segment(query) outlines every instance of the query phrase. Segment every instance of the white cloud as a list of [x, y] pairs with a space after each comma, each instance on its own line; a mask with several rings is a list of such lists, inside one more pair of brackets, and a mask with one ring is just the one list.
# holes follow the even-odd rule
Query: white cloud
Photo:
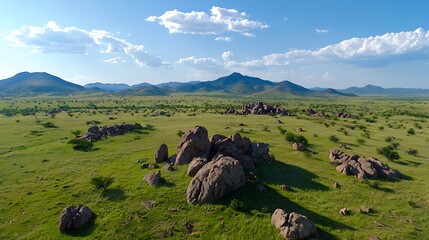
[[276, 53], [264, 56], [262, 60], [264, 65], [269, 65], [280, 66], [287, 65], [292, 62], [299, 63], [325, 63], [329, 62], [338, 63], [342, 63], [365, 67], [374, 67], [387, 65], [393, 62], [412, 60], [429, 57], [429, 32], [419, 28], [414, 31], [393, 33], [389, 33], [379, 36], [373, 36], [365, 38], [354, 38], [342, 41], [342, 42], [324, 47], [317, 50], [292, 50], [285, 53]]
[[103, 62], [108, 63], [116, 64], [121, 63], [125, 63], [126, 61], [121, 57], [114, 57], [114, 58], [102, 60]]
[[[28, 46], [32, 48], [32, 52], [37, 53], [54, 53], [77, 54], [88, 54], [91, 48], [96, 48], [101, 54], [120, 53], [128, 55], [140, 66], [154, 67], [170, 65], [168, 62], [162, 61], [160, 57], [152, 55], [143, 49], [144, 45], [136, 45], [116, 37], [112, 34], [103, 30], [92, 30], [90, 31], [73, 27], [60, 28], [54, 21], [50, 21], [44, 27], [26, 26], [14, 31], [9, 35], [5, 37], [13, 46]], [[109, 59], [112, 63], [115, 60]]]
[[246, 37], [253, 38], [255, 37], [255, 34], [249, 33], [250, 32], [245, 32], [241, 34]]
[[183, 64], [197, 68], [212, 69], [216, 69], [222, 67], [222, 64], [217, 60], [213, 58], [197, 58], [193, 56], [185, 58], [181, 58], [175, 63], [182, 64]]
[[330, 30], [322, 29], [313, 29], [318, 33], [328, 33], [329, 31]]
[[205, 12], [198, 12], [194, 11], [190, 12], [181, 12], [177, 10], [167, 11], [162, 16], [151, 16], [146, 19], [149, 22], [157, 22], [168, 29], [170, 33], [204, 34], [212, 34], [217, 35], [226, 32], [239, 32], [241, 33], [256, 29], [263, 29], [269, 26], [258, 21], [249, 20], [247, 14], [241, 11], [241, 13], [234, 9], [229, 9], [212, 6], [210, 15]]
[[230, 42], [233, 40], [229, 37], [218, 37], [214, 39], [216, 40], [214, 41], [221, 41]]
[[234, 54], [230, 51], [225, 51], [227, 52], [223, 52], [222, 55], [221, 55], [224, 61], [231, 61], [233, 57]]

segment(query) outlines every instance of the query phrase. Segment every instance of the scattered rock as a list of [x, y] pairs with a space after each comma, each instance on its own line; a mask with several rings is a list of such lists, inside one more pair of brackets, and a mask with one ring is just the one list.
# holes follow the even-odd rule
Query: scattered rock
[[284, 184], [280, 186], [280, 189], [284, 191], [292, 191], [292, 188], [290, 187], [291, 186], [285, 185]]
[[317, 232], [315, 224], [305, 216], [297, 213], [293, 212], [289, 214], [285, 212], [281, 209], [276, 209], [271, 218], [271, 222], [276, 228], [280, 230], [280, 234], [286, 239], [295, 240], [304, 239], [317, 234]]
[[352, 175], [358, 178], [371, 178], [369, 179], [381, 178], [390, 179], [397, 178], [395, 179], [402, 178], [402, 175], [399, 171], [391, 169], [388, 165], [383, 163], [377, 159], [373, 157], [367, 159], [358, 155], [354, 155], [350, 156], [339, 150], [331, 150], [329, 156], [331, 163], [336, 166], [337, 171], [347, 175]]
[[144, 207], [149, 210], [150, 210], [154, 207], [156, 206], [157, 202], [154, 200], [149, 200], [147, 201], [146, 201], [142, 203], [143, 207]]
[[177, 209], [175, 208], [169, 207], [166, 209], [170, 212], [177, 212]]
[[258, 177], [252, 172], [248, 172], [250, 173], [246, 174], [246, 180], [248, 180], [254, 182], [258, 181]]
[[161, 177], [161, 173], [159, 170], [157, 173], [153, 172], [151, 172], [145, 175], [144, 178], [150, 186], [151, 185], [159, 185]]
[[341, 208], [339, 213], [341, 214], [339, 215], [348, 216], [350, 214], [350, 210], [347, 208]]
[[259, 192], [267, 192], [267, 190], [265, 186], [261, 184], [257, 184], [255, 187], [255, 190]]
[[380, 227], [387, 227], [387, 225], [383, 223], [378, 221], [374, 221], [375, 224]]
[[296, 128], [296, 132], [302, 132], [304, 130], [300, 127], [298, 128]]
[[197, 157], [196, 157], [189, 163], [188, 168], [187, 175], [191, 177], [194, 177], [197, 173], [204, 165], [208, 163], [208, 162], [207, 158]]
[[155, 153], [154, 159], [155, 157], [155, 163], [160, 163], [164, 162], [168, 160], [168, 149], [167, 145], [163, 143], [164, 144], [161, 144]]
[[146, 163], [144, 164], [143, 164], [139, 167], [142, 169], [156, 169], [160, 167], [156, 164], [154, 163]]
[[339, 148], [341, 148], [349, 150], [352, 148], [350, 148], [345, 144], [343, 143], [339, 145]]
[[225, 114], [236, 114], [236, 115], [240, 113], [235, 109], [233, 107], [229, 107], [225, 112]]
[[334, 182], [333, 186], [332, 184], [333, 188], [336, 188], [334, 189], [340, 188], [340, 184], [338, 182]]
[[187, 230], [188, 234], [192, 234], [193, 232], [193, 230], [194, 226], [188, 221], [187, 220], [184, 224], [184, 225]]
[[359, 208], [359, 212], [368, 214], [369, 213], [373, 210], [365, 205], [364, 205]]
[[175, 162], [176, 165], [189, 164], [193, 158], [197, 157], [201, 157], [205, 155], [207, 156], [210, 151], [211, 145], [208, 139], [208, 134], [207, 129], [201, 126], [196, 126], [185, 133], [181, 138], [178, 145], [178, 149], [176, 153], [177, 154]]
[[166, 165], [165, 163], [162, 169], [165, 170], [170, 171], [174, 171], [174, 167], [173, 164], [170, 163], [166, 163]]
[[274, 120], [273, 123], [283, 124], [283, 121], [282, 121], [278, 119], [276, 120]]
[[86, 206], [78, 205], [80, 206], [72, 206], [66, 207], [62, 210], [59, 222], [59, 229], [61, 233], [65, 233], [68, 230], [74, 229], [78, 229], [84, 226], [91, 218], [93, 214], [91, 210]]
[[223, 156], [217, 160], [208, 163], [202, 167], [191, 181], [188, 186], [186, 194], [188, 203], [193, 204], [203, 204], [212, 202], [221, 198], [225, 195], [229, 194], [240, 187], [245, 185], [245, 175], [241, 163], [237, 160], [231, 157], [227, 157]]
[[292, 142], [292, 148], [297, 151], [301, 151], [305, 149], [305, 145], [302, 143], [298, 143], [294, 142], [293, 144]]
[[357, 118], [357, 117], [348, 113], [340, 112], [335, 115], [339, 118], [353, 118], [353, 119]]
[[105, 126], [101, 128], [97, 126], [93, 126], [88, 129], [87, 133], [77, 139], [85, 140], [90, 142], [97, 141], [103, 138], [106, 138], [108, 135], [113, 136], [120, 135], [138, 128], [142, 126], [138, 123], [134, 124], [127, 124], [124, 122], [122, 122], [109, 127]]

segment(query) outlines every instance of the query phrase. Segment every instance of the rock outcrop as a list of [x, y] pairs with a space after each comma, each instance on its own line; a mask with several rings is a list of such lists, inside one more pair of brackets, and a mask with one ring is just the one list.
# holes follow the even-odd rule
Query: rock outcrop
[[167, 145], [163, 143], [164, 144], [161, 144], [155, 153], [154, 160], [155, 158], [155, 163], [160, 163], [164, 162], [168, 160], [168, 149]]
[[198, 157], [207, 157], [210, 151], [211, 145], [208, 139], [208, 134], [207, 129], [201, 126], [197, 126], [187, 131], [183, 136], [179, 139], [178, 149], [176, 153], [175, 165], [188, 164], [191, 162], [193, 158]]
[[155, 186], [159, 185], [161, 178], [161, 173], [159, 170], [158, 172], [154, 173], [156, 172], [151, 172], [145, 175], [144, 178], [150, 186], [151, 185], [155, 185]]
[[111, 136], [121, 135], [127, 132], [132, 131], [136, 129], [141, 129], [142, 127], [139, 123], [133, 124], [127, 124], [124, 122], [122, 122], [109, 127], [105, 126], [101, 128], [97, 126], [94, 126], [90, 127], [84, 135], [80, 137], [78, 137], [78, 139], [85, 140], [90, 142], [97, 141], [110, 135]]
[[276, 228], [280, 230], [280, 234], [286, 239], [291, 240], [295, 240], [304, 239], [317, 234], [317, 231], [314, 223], [305, 216], [294, 212], [288, 214], [281, 209], [276, 209], [271, 218], [271, 222]]
[[386, 164], [373, 157], [368, 158], [362, 157], [358, 155], [352, 155], [350, 156], [343, 152], [339, 150], [331, 150], [329, 156], [331, 163], [336, 166], [337, 171], [347, 175], [352, 175], [358, 178], [370, 179], [381, 178], [387, 179], [402, 178], [402, 174], [398, 171], [392, 169]]
[[289, 116], [290, 114], [289, 110], [277, 105], [271, 106], [269, 104], [261, 102], [256, 102], [258, 103], [250, 103], [243, 105], [242, 110], [242, 112], [240, 112], [233, 108], [234, 107], [229, 107], [225, 112], [225, 114], [241, 114], [245, 115], [250, 114], [259, 114], [263, 115], [268, 114], [273, 114], [285, 116]]
[[72, 206], [66, 207], [62, 210], [59, 222], [59, 229], [61, 233], [65, 233], [67, 230], [76, 229], [82, 228], [91, 218], [93, 214], [91, 210], [86, 206], [78, 205], [80, 206]]
[[191, 181], [188, 186], [186, 194], [188, 203], [193, 204], [203, 204], [212, 202], [221, 198], [226, 195], [231, 193], [235, 190], [245, 185], [245, 176], [243, 168], [240, 162], [232, 157], [223, 156], [204, 165]]

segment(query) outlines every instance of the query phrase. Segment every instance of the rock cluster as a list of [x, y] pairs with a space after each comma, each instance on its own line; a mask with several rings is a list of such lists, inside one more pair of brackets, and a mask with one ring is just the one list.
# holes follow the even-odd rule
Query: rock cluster
[[80, 206], [72, 206], [66, 207], [62, 210], [59, 222], [59, 229], [61, 233], [65, 233], [68, 230], [74, 229], [78, 229], [84, 226], [91, 218], [93, 214], [91, 210], [86, 206], [78, 205]]
[[352, 155], [350, 156], [343, 152], [339, 150], [331, 150], [329, 156], [331, 163], [336, 166], [337, 171], [347, 175], [352, 175], [358, 178], [370, 178], [368, 179], [382, 178], [386, 179], [401, 178], [402, 174], [398, 171], [392, 169], [386, 164], [373, 157], [368, 158], [368, 159], [362, 156], [361, 158], [359, 155]]
[[103, 138], [106, 138], [108, 135], [113, 136], [120, 135], [130, 131], [132, 131], [136, 129], [142, 129], [142, 127], [139, 123], [133, 124], [126, 124], [125, 122], [121, 122], [112, 126], [104, 126], [101, 128], [97, 126], [93, 126], [88, 129], [87, 133], [77, 139], [85, 140], [90, 142], [97, 141]]
[[282, 209], [276, 209], [271, 218], [271, 222], [276, 228], [280, 230], [280, 233], [285, 239], [294, 240], [304, 239], [317, 234], [317, 232], [315, 224], [305, 216], [294, 212], [288, 214]]
[[343, 112], [339, 112], [335, 115], [339, 118], [357, 118], [357, 117], [348, 113]]
[[268, 144], [259, 142], [252, 142], [248, 137], [243, 137], [238, 133], [229, 137], [219, 134], [215, 134], [209, 138], [207, 129], [201, 126], [196, 126], [185, 133], [179, 141], [177, 153], [173, 156], [171, 161], [178, 165], [185, 164], [189, 164], [187, 174], [193, 178], [188, 187], [187, 192], [187, 199], [190, 204], [202, 204], [212, 202], [237, 189], [245, 184], [245, 178], [244, 169], [253, 169], [255, 163], [270, 162], [276, 160], [269, 153], [269, 148]]
[[277, 105], [271, 106], [266, 103], [260, 102], [256, 103], [250, 103], [243, 105], [241, 113], [232, 107], [229, 107], [225, 112], [225, 114], [245, 114], [243, 115], [252, 114], [274, 114], [286, 116], [289, 116], [290, 114], [289, 110]]
[[322, 112], [318, 112], [313, 109], [309, 108], [311, 109], [303, 109], [302, 112], [306, 114], [311, 115], [317, 117], [324, 118], [328, 117]]

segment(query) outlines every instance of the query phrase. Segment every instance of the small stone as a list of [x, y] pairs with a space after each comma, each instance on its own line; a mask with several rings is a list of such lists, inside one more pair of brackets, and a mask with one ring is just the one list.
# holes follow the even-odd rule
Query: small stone
[[143, 207], [144, 207], [149, 210], [150, 210], [154, 207], [156, 206], [157, 202], [154, 200], [149, 200], [147, 201], [146, 201], [142, 203]]
[[175, 208], [169, 207], [166, 209], [170, 212], [177, 212], [177, 209]]
[[344, 216], [348, 216], [350, 214], [350, 210], [347, 208], [343, 208], [339, 210], [341, 211], [339, 213]]
[[291, 186], [285, 185], [284, 184], [280, 186], [280, 189], [284, 191], [292, 191], [292, 188], [290, 187]]
[[334, 182], [334, 184], [332, 185], [334, 189], [340, 188], [340, 184], [338, 182]]

